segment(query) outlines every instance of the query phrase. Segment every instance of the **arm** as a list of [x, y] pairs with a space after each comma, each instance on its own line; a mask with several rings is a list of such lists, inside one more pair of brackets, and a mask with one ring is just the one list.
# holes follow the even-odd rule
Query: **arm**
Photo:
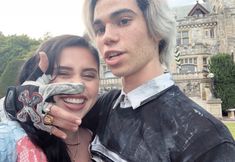
[[7, 120], [8, 120], [7, 115], [4, 109], [4, 98], [1, 98], [0, 101], [0, 122]]
[[15, 162], [17, 158], [17, 154], [16, 147], [18, 140], [25, 136], [26, 135], [24, 131], [19, 125], [17, 122], [8, 120], [6, 121], [0, 122], [0, 160], [1, 162], [10, 161]]

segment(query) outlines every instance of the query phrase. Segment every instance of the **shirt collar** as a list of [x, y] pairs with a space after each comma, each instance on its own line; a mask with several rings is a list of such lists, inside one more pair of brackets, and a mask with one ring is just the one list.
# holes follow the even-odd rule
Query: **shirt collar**
[[170, 73], [165, 73], [161, 75], [160, 75], [145, 83], [133, 90], [126, 94], [122, 89], [120, 96], [117, 99], [115, 103], [113, 108], [115, 108], [120, 102], [120, 107], [123, 108], [131, 107], [134, 109], [138, 108], [141, 104], [142, 102], [151, 97], [159, 93], [173, 85], [174, 85], [174, 82]]

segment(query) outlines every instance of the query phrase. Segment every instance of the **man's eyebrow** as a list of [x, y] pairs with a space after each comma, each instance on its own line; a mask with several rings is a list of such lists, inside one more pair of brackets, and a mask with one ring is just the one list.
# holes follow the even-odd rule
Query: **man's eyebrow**
[[129, 9], [124, 9], [126, 8], [122, 9], [121, 9], [114, 12], [110, 15], [111, 20], [112, 19], [122, 14], [127, 13], [133, 14], [136, 15], [136, 14], [133, 10]]
[[[133, 10], [124, 8], [125, 9], [121, 9], [116, 11], [112, 13], [111, 12], [110, 19], [113, 19], [120, 15], [125, 13], [129, 13], [133, 15], [137, 15], [136, 14]], [[93, 25], [102, 24], [102, 21], [100, 19], [96, 19], [95, 21], [94, 19]]]

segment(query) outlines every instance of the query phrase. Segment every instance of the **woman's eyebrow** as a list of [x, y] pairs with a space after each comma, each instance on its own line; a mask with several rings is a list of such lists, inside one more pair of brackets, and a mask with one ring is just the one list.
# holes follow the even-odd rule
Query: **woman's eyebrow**
[[65, 66], [59, 66], [54, 68], [56, 69], [54, 70], [58, 70], [56, 71], [61, 70], [71, 70], [72, 68]]
[[98, 73], [98, 70], [95, 68], [86, 68], [82, 71], [90, 71]]

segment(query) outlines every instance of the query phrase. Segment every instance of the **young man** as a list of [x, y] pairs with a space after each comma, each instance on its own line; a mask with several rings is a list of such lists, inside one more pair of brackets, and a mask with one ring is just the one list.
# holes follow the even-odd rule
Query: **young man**
[[[170, 16], [170, 11], [165, 0], [86, 0], [84, 7], [86, 24], [89, 34], [96, 44], [102, 56], [114, 75], [122, 77], [123, 86], [122, 91], [112, 91], [100, 97], [95, 106], [83, 122], [86, 126], [95, 131], [96, 134], [91, 145], [91, 151], [97, 161], [114, 162], [182, 162], [189, 162], [193, 161], [198, 162], [204, 161], [217, 162], [233, 162], [235, 158], [235, 146], [233, 138], [225, 126], [202, 108], [193, 102], [180, 91], [174, 84], [169, 73], [164, 73], [164, 68], [169, 66], [170, 56], [174, 47], [175, 37], [175, 23], [174, 18]], [[53, 125], [64, 128], [73, 128], [69, 125], [74, 118], [72, 114], [65, 114], [60, 108], [53, 106], [48, 113], [54, 117]], [[56, 128], [51, 132], [58, 136], [62, 136], [63, 132]], [[99, 116], [99, 127], [96, 126], [98, 111], [100, 111]]]
[[170, 16], [170, 12], [165, 0], [86, 0], [84, 8], [87, 28], [90, 36], [95, 42], [104, 60], [111, 70], [114, 75], [122, 78], [123, 87], [122, 91], [112, 91], [100, 98], [97, 103], [95, 109], [101, 107], [101, 111], [99, 125], [94, 139], [91, 145], [91, 150], [93, 154], [94, 158], [101, 159], [106, 162], [108, 161], [123, 162], [127, 161], [136, 162], [163, 162], [171, 161], [178, 162], [195, 161], [199, 162], [204, 161], [232, 162], [235, 158], [235, 146], [234, 141], [229, 132], [223, 124], [192, 101], [182, 93], [172, 80], [170, 74], [164, 72], [164, 67], [169, 65], [170, 56], [174, 47], [175, 35], [175, 23], [174, 18]]

